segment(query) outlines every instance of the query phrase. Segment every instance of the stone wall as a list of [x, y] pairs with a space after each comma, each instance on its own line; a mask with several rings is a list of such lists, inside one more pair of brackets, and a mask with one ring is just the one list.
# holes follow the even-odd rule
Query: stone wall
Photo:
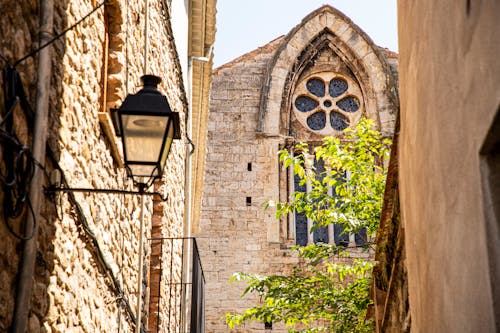
[[[128, 332], [133, 330], [131, 315], [135, 315], [137, 284], [138, 243], [140, 208], [139, 196], [76, 193], [72, 194], [43, 195], [41, 213], [35, 218], [39, 229], [37, 242], [38, 246], [28, 332]], [[144, 25], [143, 3], [117, 0], [109, 3], [106, 9], [110, 26], [106, 28], [105, 9], [101, 8], [53, 44], [50, 92], [48, 151], [46, 161], [38, 161], [46, 166], [44, 184], [48, 186], [48, 177], [54, 169], [59, 169], [69, 187], [113, 188], [134, 189], [121, 166], [120, 155], [112, 154], [113, 149], [119, 152], [121, 148], [105, 129], [105, 124], [99, 120], [98, 113], [109, 112], [103, 108], [104, 84], [113, 89], [110, 100], [118, 106], [126, 93], [135, 93], [141, 86], [139, 78], [143, 73]], [[162, 77], [161, 91], [166, 94], [173, 109], [181, 112], [182, 119], [186, 104], [180, 69], [172, 36], [166, 26], [170, 23], [162, 16], [164, 1], [150, 1], [149, 62], [148, 72]], [[0, 4], [0, 52], [10, 63], [37, 47], [39, 5], [37, 1], [8, 1]], [[159, 232], [164, 236], [177, 237], [182, 235], [184, 188], [184, 162], [185, 146], [177, 140], [173, 145], [164, 177], [154, 188], [169, 197], [166, 202], [155, 206], [156, 224], [163, 226]], [[14, 238], [7, 230], [2, 211], [0, 227], [0, 284], [0, 331], [6, 331], [11, 323], [14, 309], [19, 259], [22, 254], [22, 242]], [[60, 32], [90, 12], [100, 2], [55, 0], [54, 31]], [[36, 102], [37, 56], [26, 60], [17, 66], [25, 88], [29, 103], [34, 107]], [[16, 113], [17, 134], [29, 146], [32, 130], [19, 109]], [[146, 237], [150, 236], [152, 216], [152, 200], [146, 197], [145, 205]], [[109, 73], [104, 69], [106, 29], [111, 29], [110, 58]], [[30, 209], [25, 209], [23, 217], [11, 222], [17, 230]], [[6, 160], [0, 157], [4, 173]], [[0, 200], [3, 204], [5, 196], [2, 191]], [[127, 312], [127, 301], [133, 311]], [[147, 254], [150, 247], [145, 240]]]
[[[197, 236], [199, 243], [207, 285], [206, 292], [207, 332], [224, 332], [228, 330], [222, 317], [229, 311], [240, 311], [257, 300], [251, 298], [243, 300], [239, 297], [245, 285], [229, 285], [231, 274], [239, 271], [261, 273], [277, 272], [282, 263], [282, 258], [288, 256], [288, 251], [281, 249], [279, 243], [269, 245], [266, 221], [273, 221], [273, 212], [263, 210], [260, 203], [273, 196], [267, 191], [271, 188], [277, 195], [278, 183], [277, 173], [272, 171], [278, 169], [276, 155], [278, 143], [264, 145], [262, 140], [256, 138], [255, 133], [261, 89], [261, 80], [276, 43], [254, 55], [250, 54], [245, 58], [217, 70], [213, 78], [208, 130], [208, 144], [205, 179], [205, 192], [202, 205], [201, 231]], [[246, 326], [244, 331], [258, 332], [264, 330], [264, 324]], [[252, 171], [248, 171], [248, 163], [252, 163]], [[247, 197], [252, 201], [247, 205]]]

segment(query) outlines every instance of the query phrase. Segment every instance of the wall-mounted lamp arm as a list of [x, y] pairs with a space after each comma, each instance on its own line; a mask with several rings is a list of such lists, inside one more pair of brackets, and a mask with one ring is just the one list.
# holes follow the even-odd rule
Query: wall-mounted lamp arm
[[62, 187], [50, 186], [44, 188], [44, 193], [68, 192], [96, 193], [111, 194], [121, 194], [140, 195], [155, 196], [159, 198], [164, 202], [168, 199], [167, 195], [163, 196], [160, 192], [149, 192], [142, 190], [136, 191], [113, 189], [104, 189], [82, 188], [70, 188]]

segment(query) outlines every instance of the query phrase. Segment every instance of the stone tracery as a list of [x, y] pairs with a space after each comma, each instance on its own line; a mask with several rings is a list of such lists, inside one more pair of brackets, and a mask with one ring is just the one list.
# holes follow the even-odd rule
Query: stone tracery
[[360, 88], [354, 80], [345, 75], [331, 72], [320, 72], [308, 76], [303, 79], [297, 84], [293, 97], [292, 109], [294, 114], [302, 125], [318, 134], [325, 135], [332, 135], [342, 131], [355, 123], [363, 111], [362, 96]]

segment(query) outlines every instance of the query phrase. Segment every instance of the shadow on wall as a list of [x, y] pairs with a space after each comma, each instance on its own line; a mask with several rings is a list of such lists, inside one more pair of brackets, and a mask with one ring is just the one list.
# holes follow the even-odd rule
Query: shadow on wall
[[482, 182], [485, 222], [490, 273], [490, 282], [493, 299], [493, 305], [496, 322], [496, 328], [500, 332], [500, 286], [497, 285], [500, 280], [500, 189], [500, 105], [481, 150], [481, 166]]

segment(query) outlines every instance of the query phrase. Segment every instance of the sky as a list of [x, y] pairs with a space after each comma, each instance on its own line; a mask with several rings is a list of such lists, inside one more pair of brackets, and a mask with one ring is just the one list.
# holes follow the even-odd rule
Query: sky
[[397, 52], [397, 0], [217, 0], [217, 15], [216, 19], [217, 29], [214, 50], [214, 67], [217, 67], [259, 47], [264, 45], [278, 37], [286, 34], [311, 12], [325, 4], [329, 4], [342, 12], [369, 35], [377, 45], [388, 48]]

